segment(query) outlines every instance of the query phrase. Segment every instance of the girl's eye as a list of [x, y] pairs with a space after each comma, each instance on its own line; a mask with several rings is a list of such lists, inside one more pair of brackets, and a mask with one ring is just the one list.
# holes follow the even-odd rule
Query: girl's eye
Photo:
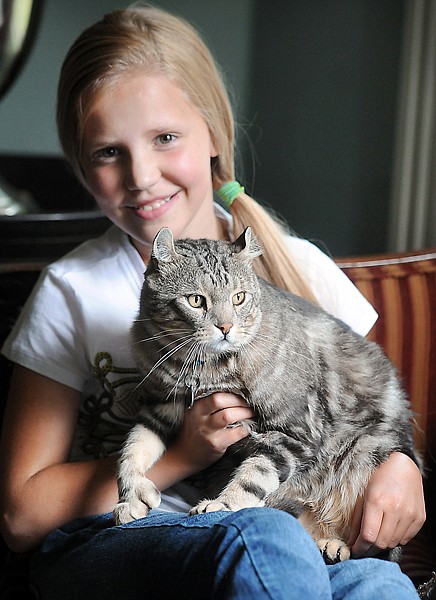
[[119, 154], [119, 150], [115, 147], [108, 147], [97, 150], [92, 156], [92, 160], [98, 162], [98, 161], [102, 161], [114, 158], [118, 156]]
[[235, 294], [232, 299], [233, 303], [234, 306], [238, 306], [242, 304], [245, 300], [246, 296], [245, 292], [239, 292]]
[[166, 133], [158, 136], [156, 140], [158, 145], [167, 145], [176, 139], [176, 137], [174, 134]]
[[204, 296], [196, 294], [193, 294], [189, 296], [188, 295], [187, 299], [190, 306], [194, 308], [205, 308], [206, 304], [206, 300]]

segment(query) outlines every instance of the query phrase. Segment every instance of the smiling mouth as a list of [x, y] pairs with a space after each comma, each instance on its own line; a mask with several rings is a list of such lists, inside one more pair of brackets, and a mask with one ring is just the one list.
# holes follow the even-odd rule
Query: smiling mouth
[[163, 206], [165, 204], [169, 202], [178, 192], [176, 192], [176, 193], [172, 195], [165, 198], [160, 199], [148, 204], [127, 207], [132, 210], [137, 211], [152, 212], [150, 211], [156, 210]]

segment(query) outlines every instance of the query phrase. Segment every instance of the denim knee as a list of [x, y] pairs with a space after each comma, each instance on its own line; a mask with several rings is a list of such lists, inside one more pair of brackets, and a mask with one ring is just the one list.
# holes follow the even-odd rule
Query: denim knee
[[251, 597], [272, 599], [276, 600], [309, 597], [315, 600], [331, 599], [329, 577], [320, 553], [312, 539], [306, 531], [294, 517], [280, 510], [268, 508], [250, 508], [231, 513], [214, 526], [221, 533], [215, 540], [219, 539], [219, 545], [213, 549], [216, 567], [214, 586], [215, 591], [214, 598], [246, 598]]
[[266, 537], [280, 531], [285, 536], [291, 539], [305, 539], [309, 544], [313, 543], [312, 539], [295, 517], [283, 511], [274, 508], [263, 507], [259, 508], [254, 508], [242, 509], [236, 512], [231, 513], [216, 525], [233, 526], [242, 532], [247, 530], [247, 528], [254, 527], [258, 530], [262, 530]]
[[401, 572], [399, 565], [389, 561], [376, 558], [359, 558], [336, 564], [328, 567], [334, 597], [345, 598], [371, 598], [376, 597], [380, 600], [389, 600], [393, 598], [400, 600], [409, 600], [418, 599], [418, 595], [414, 586], [409, 578]]

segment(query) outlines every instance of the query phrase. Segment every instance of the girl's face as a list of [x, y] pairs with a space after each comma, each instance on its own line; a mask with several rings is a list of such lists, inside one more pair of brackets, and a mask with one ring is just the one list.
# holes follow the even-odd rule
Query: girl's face
[[113, 222], [130, 236], [135, 246], [146, 261], [149, 257], [150, 245], [161, 226], [171, 227], [175, 238], [222, 238], [222, 232], [213, 208], [213, 196], [210, 161], [217, 153], [204, 120], [179, 87], [160, 74], [136, 74], [124, 77], [116, 87], [98, 94], [94, 100], [84, 127], [82, 167], [87, 185], [102, 210]]

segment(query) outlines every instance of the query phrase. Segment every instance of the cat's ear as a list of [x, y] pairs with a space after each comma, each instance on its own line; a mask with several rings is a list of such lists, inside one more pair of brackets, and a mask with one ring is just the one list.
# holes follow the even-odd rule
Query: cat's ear
[[232, 244], [236, 251], [238, 253], [244, 256], [250, 260], [262, 254], [262, 249], [260, 245], [252, 231], [251, 227], [247, 227], [241, 235]]
[[170, 229], [165, 227], [160, 230], [156, 236], [153, 243], [151, 255], [151, 260], [158, 264], [160, 262], [167, 263], [172, 261], [177, 253], [174, 246], [174, 241], [172, 233]]

